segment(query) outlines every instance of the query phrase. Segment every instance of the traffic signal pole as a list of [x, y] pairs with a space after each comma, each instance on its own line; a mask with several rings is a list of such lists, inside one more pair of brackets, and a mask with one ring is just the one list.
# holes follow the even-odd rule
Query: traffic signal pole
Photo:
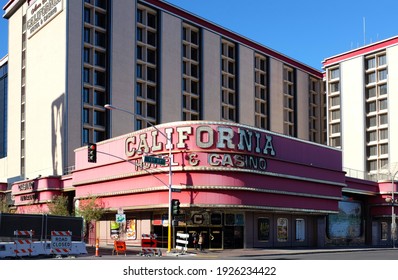
[[[171, 137], [168, 137], [165, 133], [161, 131], [153, 124], [145, 119], [141, 119], [144, 121], [153, 128], [166, 138], [169, 157], [169, 172], [168, 189], [168, 247], [167, 251], [169, 252], [171, 251], [172, 229], [172, 210], [171, 206], [172, 196], [172, 165], [171, 167], [172, 161], [172, 144]], [[112, 110], [116, 110], [124, 112], [133, 116], [136, 116], [136, 114], [122, 108], [117, 107], [109, 104], [106, 104], [103, 106], [107, 109]]]

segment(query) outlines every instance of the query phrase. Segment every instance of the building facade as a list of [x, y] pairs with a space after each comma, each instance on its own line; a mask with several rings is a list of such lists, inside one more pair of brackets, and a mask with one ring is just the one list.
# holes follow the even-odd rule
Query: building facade
[[[322, 129], [320, 120], [322, 73], [301, 63], [162, 1], [108, 1], [104, 0], [78, 1], [9, 1], [4, 8], [4, 17], [9, 20], [9, 91], [13, 97], [8, 106], [14, 113], [8, 120], [10, 150], [14, 151], [0, 164], [9, 166], [7, 172], [0, 173], [0, 178], [19, 178], [64, 174], [74, 167], [74, 149], [91, 142], [96, 142], [146, 127], [148, 122], [155, 124], [173, 121], [202, 119], [220, 121], [233, 121], [321, 143]], [[107, 103], [124, 108], [137, 115], [132, 120], [125, 115], [115, 112], [111, 114], [102, 106]]]
[[391, 173], [397, 172], [395, 164], [398, 160], [398, 152], [394, 144], [398, 139], [398, 130], [393, 120], [398, 116], [393, 107], [398, 102], [394, 92], [398, 85], [398, 68], [395, 62], [398, 57], [398, 37], [393, 37], [388, 39], [328, 58], [323, 61], [326, 77], [326, 85], [328, 109], [328, 145], [336, 147], [340, 147], [343, 151], [343, 165], [354, 170], [363, 178], [376, 179], [391, 177]]
[[[130, 1], [87, 0], [83, 1], [52, 0], [34, 1], [10, 0], [4, 7], [4, 17], [9, 20], [8, 89], [6, 124], [6, 155], [0, 158], [0, 189], [2, 194], [9, 194], [11, 210], [18, 213], [48, 213], [50, 204], [58, 195], [67, 196], [71, 213], [85, 199], [93, 195], [102, 201], [107, 211], [91, 235], [111, 244], [115, 236], [115, 214], [125, 213], [127, 220], [119, 225], [119, 238], [125, 238], [132, 245], [140, 245], [141, 234], [153, 232], [160, 236], [159, 244], [163, 245], [169, 241], [165, 231], [168, 226], [169, 188], [165, 182], [172, 179], [173, 198], [179, 199], [182, 210], [173, 227], [173, 232], [202, 232], [206, 234], [207, 247], [213, 249], [253, 247], [290, 247], [363, 244], [383, 245], [391, 242], [388, 214], [391, 218], [390, 206], [386, 201], [388, 184], [362, 180], [345, 175], [343, 164], [347, 154], [338, 148], [322, 146], [335, 138], [327, 137], [328, 121], [330, 130], [335, 119], [327, 116], [332, 95], [323, 89], [324, 73], [170, 4], [158, 0]], [[143, 153], [165, 157], [165, 167], [143, 163]], [[88, 143], [96, 143], [98, 148], [97, 163], [87, 162], [87, 147]], [[111, 104], [123, 110], [106, 110], [104, 104]], [[171, 141], [167, 144], [164, 140], [164, 135]]]

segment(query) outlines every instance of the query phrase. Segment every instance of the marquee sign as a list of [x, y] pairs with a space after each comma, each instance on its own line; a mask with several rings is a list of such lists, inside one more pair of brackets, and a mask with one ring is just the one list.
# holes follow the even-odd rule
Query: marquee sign
[[[263, 171], [267, 170], [267, 158], [276, 156], [276, 152], [273, 143], [273, 139], [272, 135], [262, 131], [236, 126], [204, 124], [196, 124], [164, 128], [164, 131], [158, 130], [149, 130], [130, 136], [125, 139], [125, 153], [128, 159], [134, 162], [135, 168], [150, 168], [157, 165], [143, 161], [141, 157], [143, 154], [156, 155], [166, 155], [166, 159], [165, 165], [180, 166], [178, 165], [193, 166], [228, 167], [239, 168]], [[167, 157], [170, 148], [173, 151], [171, 159]]]
[[28, 38], [32, 37], [38, 31], [59, 14], [63, 9], [63, 0], [37, 0], [28, 7], [26, 15], [26, 24], [27, 34]]
[[18, 184], [18, 190], [21, 191], [32, 191], [34, 188], [34, 181], [30, 181], [28, 182], [24, 182], [20, 184]]

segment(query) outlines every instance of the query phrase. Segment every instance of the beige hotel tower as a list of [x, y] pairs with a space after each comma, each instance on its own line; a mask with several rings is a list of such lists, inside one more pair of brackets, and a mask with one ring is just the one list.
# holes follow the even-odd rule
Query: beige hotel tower
[[[74, 169], [74, 150], [91, 142], [96, 142], [146, 127], [148, 121], [154, 124], [176, 121], [197, 120], [230, 121], [254, 126], [317, 143], [326, 143], [325, 110], [322, 90], [323, 74], [317, 70], [233, 32], [163, 1], [151, 0], [144, 1], [128, 0], [109, 1], [105, 0], [38, 0], [34, 1], [10, 0], [3, 8], [3, 16], [9, 23], [7, 147], [7, 156], [0, 159], [0, 183], [10, 183], [28, 178], [62, 176]], [[135, 116], [116, 111], [108, 111], [103, 106], [108, 103], [132, 112]]]

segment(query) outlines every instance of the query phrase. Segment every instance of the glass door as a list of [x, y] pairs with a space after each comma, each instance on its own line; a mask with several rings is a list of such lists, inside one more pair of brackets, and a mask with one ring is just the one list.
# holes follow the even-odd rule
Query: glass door
[[222, 245], [223, 244], [222, 239], [223, 241], [222, 234], [222, 229], [221, 227], [219, 228], [210, 228], [209, 231], [209, 249], [221, 249], [223, 248]]

